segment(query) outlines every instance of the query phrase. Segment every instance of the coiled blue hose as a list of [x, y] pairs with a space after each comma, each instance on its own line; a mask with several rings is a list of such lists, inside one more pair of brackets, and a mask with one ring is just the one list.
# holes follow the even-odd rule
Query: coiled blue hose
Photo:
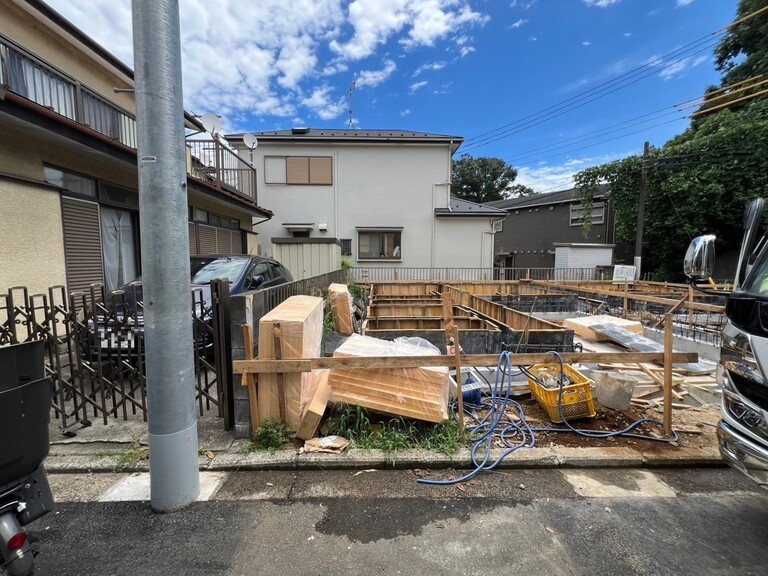
[[[558, 409], [566, 428], [531, 428], [526, 421], [522, 406], [510, 397], [512, 386], [513, 367], [510, 352], [505, 351], [500, 354], [497, 364], [496, 379], [494, 385], [490, 386], [490, 397], [484, 399], [482, 406], [473, 406], [489, 408], [487, 413], [481, 420], [476, 417], [471, 405], [465, 407], [465, 415], [473, 420], [475, 425], [467, 429], [470, 435], [480, 434], [474, 441], [471, 450], [471, 458], [474, 469], [460, 477], [448, 480], [421, 478], [416, 482], [431, 485], [451, 485], [467, 481], [482, 471], [495, 469], [510, 453], [522, 448], [531, 448], [535, 446], [535, 432], [571, 432], [590, 438], [607, 438], [617, 436], [623, 436], [654, 441], [675, 442], [680, 439], [675, 431], [670, 439], [632, 433], [632, 430], [645, 423], [650, 423], [663, 426], [661, 421], [650, 419], [639, 419], [620, 431], [597, 431], [574, 428], [564, 417], [562, 399], [564, 384], [564, 370], [562, 358], [556, 351], [550, 351], [557, 359], [560, 366]], [[494, 435], [498, 435], [500, 442], [507, 447], [495, 460], [491, 461], [492, 444]], [[515, 410], [517, 420], [512, 419], [506, 412], [510, 406]], [[458, 383], [457, 393], [461, 393], [461, 375], [457, 375]], [[522, 371], [529, 377], [536, 379], [529, 371], [521, 367]], [[501, 393], [505, 381], [509, 382], [502, 398]], [[452, 407], [455, 415], [457, 409], [455, 402]]]

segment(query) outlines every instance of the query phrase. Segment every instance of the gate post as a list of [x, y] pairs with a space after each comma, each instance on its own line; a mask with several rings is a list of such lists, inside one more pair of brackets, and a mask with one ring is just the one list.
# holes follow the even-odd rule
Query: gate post
[[219, 279], [211, 281], [211, 291], [213, 311], [213, 340], [217, 378], [217, 389], [219, 400], [219, 415], [224, 418], [224, 430], [230, 430], [234, 424], [234, 408], [233, 385], [231, 325], [230, 302], [230, 292], [228, 280]]

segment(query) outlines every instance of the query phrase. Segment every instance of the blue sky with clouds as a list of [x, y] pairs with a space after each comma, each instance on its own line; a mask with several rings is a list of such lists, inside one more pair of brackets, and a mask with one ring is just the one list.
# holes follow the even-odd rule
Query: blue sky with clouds
[[[687, 111], [675, 105], [700, 96], [708, 85], [719, 82], [711, 54], [724, 28], [734, 20], [738, 0], [180, 0], [185, 109], [195, 114], [221, 114], [225, 132], [261, 131], [303, 126], [341, 129], [350, 125], [349, 103], [356, 128], [401, 129], [459, 135], [467, 140], [458, 153], [500, 157], [519, 170], [518, 181], [540, 191], [568, 188], [573, 171], [642, 151], [644, 140], [658, 146], [685, 129]], [[49, 0], [48, 4], [128, 64], [133, 66], [130, 0]]]

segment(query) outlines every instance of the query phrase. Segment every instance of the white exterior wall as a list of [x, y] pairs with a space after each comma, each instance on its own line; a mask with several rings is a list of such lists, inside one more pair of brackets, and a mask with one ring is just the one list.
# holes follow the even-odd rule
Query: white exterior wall
[[[271, 238], [293, 236], [283, 223], [314, 223], [315, 227], [309, 234], [314, 238], [352, 239], [352, 260], [359, 266], [442, 267], [490, 267], [493, 263], [493, 236], [481, 233], [492, 229], [487, 218], [468, 217], [434, 218], [435, 209], [449, 207], [451, 156], [448, 145], [342, 143], [324, 144], [284, 143], [278, 144], [262, 140], [254, 153], [254, 164], [258, 171], [258, 200], [260, 205], [268, 207], [275, 215], [270, 221], [259, 224], [255, 230], [260, 234], [263, 252], [269, 252], [279, 260], [276, 245], [271, 245]], [[264, 156], [331, 156], [333, 160], [333, 186], [268, 184], [264, 180]], [[357, 227], [376, 228], [402, 227], [402, 256], [400, 260], [357, 260]], [[327, 232], [318, 231], [319, 222], [327, 222]]]
[[492, 219], [477, 217], [444, 217], [437, 218], [436, 249], [435, 267], [488, 268], [492, 268], [494, 259], [494, 237], [492, 229]]

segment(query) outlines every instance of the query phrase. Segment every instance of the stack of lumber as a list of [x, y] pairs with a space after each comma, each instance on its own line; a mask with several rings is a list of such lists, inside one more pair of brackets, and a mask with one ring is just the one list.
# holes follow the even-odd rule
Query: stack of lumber
[[351, 335], [354, 331], [354, 325], [352, 309], [352, 299], [346, 284], [333, 283], [329, 287], [328, 291], [335, 331], [344, 335]]
[[[347, 369], [331, 369], [330, 375], [331, 401], [360, 406], [382, 413], [436, 423], [445, 421], [448, 417], [449, 386], [450, 380], [447, 367], [425, 368]], [[434, 348], [403, 342], [394, 342], [353, 334], [334, 353], [334, 357], [418, 356], [435, 354]]]
[[[315, 358], [321, 356], [321, 344], [323, 324], [323, 298], [307, 296], [291, 296], [259, 320], [259, 359], [290, 359]], [[313, 372], [284, 374], [266, 373], [260, 374], [258, 382], [258, 394], [259, 416], [262, 423], [269, 419], [279, 419], [285, 421], [292, 432], [297, 430], [301, 420], [301, 398], [313, 398], [317, 387]]]
[[598, 342], [603, 341], [610, 341], [609, 337], [592, 329], [596, 325], [604, 325], [609, 324], [619, 326], [630, 332], [643, 335], [642, 324], [638, 321], [605, 315], [594, 315], [592, 316], [581, 316], [563, 320], [563, 328], [572, 329], [576, 335], [589, 340]]

